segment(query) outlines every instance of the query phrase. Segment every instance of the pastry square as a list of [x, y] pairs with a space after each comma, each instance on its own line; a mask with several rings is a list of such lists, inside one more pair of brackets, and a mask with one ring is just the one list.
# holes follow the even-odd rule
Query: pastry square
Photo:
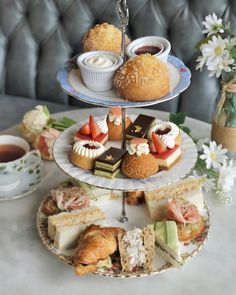
[[154, 117], [145, 115], [144, 114], [140, 114], [132, 124], [127, 128], [126, 133], [126, 139], [139, 138], [144, 138], [155, 119]]
[[177, 145], [172, 149], [167, 149], [167, 151], [161, 154], [155, 153], [151, 154], [158, 160], [159, 169], [162, 170], [167, 170], [171, 168], [181, 157], [181, 150], [179, 145]]
[[112, 147], [110, 147], [107, 151], [97, 158], [97, 159], [95, 163], [95, 169], [94, 174], [100, 176], [102, 176], [110, 178], [114, 177], [119, 172], [122, 159], [127, 152], [125, 149], [120, 149]]

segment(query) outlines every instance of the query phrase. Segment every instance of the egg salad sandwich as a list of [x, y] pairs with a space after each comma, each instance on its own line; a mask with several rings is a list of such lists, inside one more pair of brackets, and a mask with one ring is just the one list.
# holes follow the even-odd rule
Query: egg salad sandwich
[[152, 265], [154, 257], [155, 251], [154, 252], [155, 244], [155, 237], [154, 233], [153, 228], [146, 227], [142, 229], [136, 228], [130, 230], [123, 234], [118, 236], [118, 241], [120, 257], [122, 269], [125, 272], [136, 272], [142, 270], [149, 272], [152, 270]]

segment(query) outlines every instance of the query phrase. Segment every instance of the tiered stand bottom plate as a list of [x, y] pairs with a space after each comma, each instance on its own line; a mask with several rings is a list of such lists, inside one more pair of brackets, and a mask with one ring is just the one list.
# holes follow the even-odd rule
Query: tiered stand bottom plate
[[[44, 201], [43, 200], [38, 210], [37, 219], [37, 226], [39, 234], [44, 246], [48, 249], [50, 253], [54, 255], [61, 261], [69, 265], [73, 265], [73, 253], [67, 255], [60, 253], [53, 243], [49, 238], [47, 232], [47, 217], [41, 212], [42, 205]], [[201, 236], [194, 240], [190, 243], [180, 243], [180, 251], [183, 258], [185, 262], [186, 262], [194, 256], [199, 253], [203, 246], [207, 240], [209, 232], [210, 220], [210, 214], [207, 205], [206, 205], [201, 213], [205, 221], [206, 226], [204, 231]], [[150, 272], [141, 271], [134, 273], [126, 273], [119, 270], [115, 271], [102, 271], [94, 273], [104, 276], [119, 277], [123, 278], [136, 277], [141, 277], [158, 274], [175, 268], [175, 267], [165, 261], [157, 255], [155, 255], [153, 266], [153, 270]], [[128, 206], [127, 209], [129, 217], [129, 228], [133, 228], [134, 226], [141, 227], [141, 228], [149, 224], [153, 223], [149, 217], [146, 205], [140, 205], [138, 206]], [[97, 202], [97, 206], [107, 215], [110, 225], [117, 226], [122, 226], [122, 224], [118, 223], [116, 219], [120, 212], [120, 198], [117, 199], [105, 200]]]

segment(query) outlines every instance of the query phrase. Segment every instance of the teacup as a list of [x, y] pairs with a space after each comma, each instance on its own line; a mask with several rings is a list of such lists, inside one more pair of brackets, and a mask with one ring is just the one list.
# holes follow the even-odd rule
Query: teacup
[[9, 191], [15, 189], [20, 184], [23, 174], [26, 173], [32, 174], [33, 173], [37, 173], [38, 169], [42, 162], [41, 160], [40, 153], [36, 150], [30, 151], [30, 147], [28, 143], [22, 138], [17, 136], [7, 135], [0, 135], [0, 191]]

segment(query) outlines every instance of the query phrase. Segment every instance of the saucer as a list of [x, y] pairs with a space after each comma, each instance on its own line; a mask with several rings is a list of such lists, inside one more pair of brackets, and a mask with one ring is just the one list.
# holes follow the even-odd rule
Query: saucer
[[34, 172], [36, 173], [31, 173], [27, 171], [26, 172], [22, 174], [19, 185], [15, 188], [9, 191], [4, 191], [0, 189], [0, 201], [4, 201], [22, 198], [30, 194], [37, 189], [38, 185], [41, 183], [43, 176], [43, 164], [42, 164], [38, 166], [36, 171]]

